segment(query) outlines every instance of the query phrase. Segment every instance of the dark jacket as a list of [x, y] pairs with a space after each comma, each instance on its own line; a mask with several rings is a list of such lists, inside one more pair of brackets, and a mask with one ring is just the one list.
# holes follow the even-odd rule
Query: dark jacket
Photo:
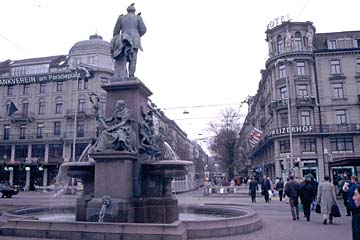
[[348, 192], [348, 196], [350, 207], [351, 208], [356, 208], [355, 202], [354, 202], [353, 198], [355, 191], [355, 190], [358, 186], [359, 184], [356, 182], [352, 184]]
[[258, 189], [258, 185], [257, 181], [253, 180], [254, 181], [250, 181], [249, 186], [249, 191], [254, 192], [256, 192]]
[[360, 240], [360, 213], [357, 213], [352, 216], [352, 230], [353, 240]]
[[289, 197], [289, 198], [291, 197], [295, 198], [299, 196], [300, 190], [300, 185], [297, 181], [293, 179], [293, 180], [288, 181], [285, 186], [285, 195]]
[[279, 181], [276, 185], [275, 189], [277, 190], [277, 191], [285, 189], [284, 188], [284, 182], [283, 181]]
[[302, 203], [311, 203], [316, 196], [314, 195], [314, 191], [310, 183], [306, 184], [303, 184], [300, 189], [300, 198]]
[[314, 199], [316, 199], [318, 188], [319, 183], [317, 181], [313, 179], [312, 180], [311, 178], [310, 183], [313, 189], [314, 193]]
[[261, 190], [263, 191], [267, 191], [271, 190], [270, 180], [266, 179], [265, 178], [262, 182], [261, 186]]

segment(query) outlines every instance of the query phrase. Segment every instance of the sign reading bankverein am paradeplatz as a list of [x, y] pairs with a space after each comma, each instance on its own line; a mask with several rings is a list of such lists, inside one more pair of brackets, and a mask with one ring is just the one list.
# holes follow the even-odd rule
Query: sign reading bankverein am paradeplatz
[[[270, 137], [275, 135], [279, 135], [286, 134], [290, 133], [290, 127], [284, 127], [280, 128], [277, 128], [269, 131], [266, 137]], [[297, 126], [291, 127], [291, 132], [294, 133], [305, 133], [312, 132], [313, 130], [313, 126], [309, 125], [310, 126], [304, 125], [306, 126]]]
[[57, 73], [38, 75], [28, 76], [16, 77], [0, 78], [0, 86], [20, 85], [25, 84], [37, 83], [53, 81], [64, 81], [72, 79], [77, 79], [75, 78], [80, 77], [80, 74], [73, 73], [69, 72], [64, 72], [62, 73]]

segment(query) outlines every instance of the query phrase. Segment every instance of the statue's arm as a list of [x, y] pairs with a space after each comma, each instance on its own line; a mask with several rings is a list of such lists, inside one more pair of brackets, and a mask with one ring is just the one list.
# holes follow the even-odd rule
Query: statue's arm
[[147, 29], [141, 17], [139, 15], [138, 17], [138, 28], [140, 36], [143, 36], [146, 32]]
[[114, 28], [113, 35], [114, 36], [120, 34], [121, 28], [121, 22], [122, 16], [121, 14], [118, 18]]

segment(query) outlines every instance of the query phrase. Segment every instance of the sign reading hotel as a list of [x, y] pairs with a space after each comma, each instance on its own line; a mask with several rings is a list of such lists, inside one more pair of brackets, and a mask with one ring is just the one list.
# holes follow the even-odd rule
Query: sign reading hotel
[[271, 22], [267, 25], [267, 29], [271, 29], [283, 23], [283, 22], [290, 21], [292, 20], [290, 19], [289, 15], [285, 15], [287, 16], [281, 16], [270, 21]]
[[37, 83], [55, 81], [64, 81], [72, 79], [77, 79], [75, 78], [80, 77], [80, 74], [66, 72], [64, 73], [56, 73], [40, 75], [28, 76], [16, 77], [0, 78], [0, 86], [20, 85], [25, 84]]
[[[285, 127], [281, 128], [277, 128], [269, 131], [267, 135], [265, 136], [269, 137], [277, 135], [288, 134], [290, 133], [290, 127]], [[309, 125], [310, 126], [299, 126], [291, 127], [291, 132], [294, 133], [304, 133], [313, 132], [313, 126]]]

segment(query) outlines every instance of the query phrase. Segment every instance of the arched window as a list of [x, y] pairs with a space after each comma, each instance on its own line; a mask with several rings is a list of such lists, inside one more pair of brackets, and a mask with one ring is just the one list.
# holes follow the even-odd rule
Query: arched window
[[63, 104], [62, 99], [61, 97], [57, 97], [55, 100], [55, 114], [62, 114], [63, 112]]
[[278, 54], [284, 53], [283, 52], [283, 40], [281, 35], [280, 34], [277, 38], [277, 50]]
[[45, 106], [46, 108], [45, 100], [42, 98], [40, 98], [38, 102], [38, 114], [40, 115], [44, 115], [45, 113]]
[[296, 52], [297, 51], [301, 51], [302, 49], [302, 37], [300, 32], [296, 32], [295, 34], [295, 38], [294, 43]]

